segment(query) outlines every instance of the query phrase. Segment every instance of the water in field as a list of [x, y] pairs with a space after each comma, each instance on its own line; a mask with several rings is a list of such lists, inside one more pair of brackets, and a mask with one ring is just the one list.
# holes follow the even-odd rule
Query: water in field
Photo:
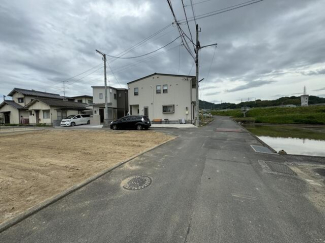
[[259, 138], [278, 152], [278, 151], [283, 150], [287, 152], [285, 153], [292, 154], [302, 155], [317, 156], [321, 156], [325, 157], [325, 141], [323, 140], [306, 139], [294, 138], [273, 137], [263, 136], [259, 136]]
[[321, 156], [325, 157], [325, 126], [321, 126], [281, 125], [251, 125], [246, 127], [249, 131], [256, 135], [263, 141], [277, 151], [283, 150], [289, 154], [293, 154], [315, 156]]

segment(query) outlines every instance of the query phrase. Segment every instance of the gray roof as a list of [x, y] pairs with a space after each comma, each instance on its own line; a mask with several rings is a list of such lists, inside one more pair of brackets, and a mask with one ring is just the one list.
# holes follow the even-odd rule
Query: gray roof
[[0, 108], [2, 108], [5, 104], [6, 106], [6, 104], [11, 106], [17, 109], [23, 109], [25, 108], [12, 100], [5, 100], [0, 104]]
[[44, 92], [33, 90], [23, 89], [19, 88], [15, 88], [7, 95], [9, 96], [13, 96], [15, 92], [18, 92], [24, 95], [29, 96], [42, 97], [51, 98], [55, 98], [59, 99], [64, 98], [58, 94], [56, 94]]
[[87, 95], [81, 95], [77, 96], [73, 96], [68, 98], [81, 98], [82, 97], [93, 98], [93, 96]]
[[85, 110], [88, 105], [88, 104], [81, 103], [69, 101], [65, 101], [60, 99], [50, 99], [42, 98], [38, 98], [34, 100], [27, 105], [26, 104], [26, 108], [28, 108], [32, 105], [36, 103], [38, 101], [42, 102], [52, 107], [56, 107], [60, 108], [76, 110]]
[[[129, 90], [126, 88], [116, 88], [111, 86], [107, 86], [107, 88], [109, 88], [117, 90]], [[90, 86], [93, 88], [103, 88], [106, 86]]]
[[158, 73], [154, 73], [150, 75], [149, 75], [133, 81], [126, 83], [128, 84], [139, 81], [146, 78], [156, 75], [165, 76], [181, 77], [188, 77], [195, 78], [195, 76], [188, 75], [184, 75], [168, 74]]

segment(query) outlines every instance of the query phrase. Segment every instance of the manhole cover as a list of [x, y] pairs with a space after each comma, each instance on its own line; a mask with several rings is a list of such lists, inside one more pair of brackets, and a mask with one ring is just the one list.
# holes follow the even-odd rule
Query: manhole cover
[[265, 161], [265, 162], [270, 169], [274, 172], [279, 173], [291, 175], [295, 175], [297, 174], [293, 171], [287, 166], [283, 164], [269, 161]]
[[124, 182], [123, 188], [129, 190], [138, 190], [143, 189], [150, 185], [152, 181], [152, 180], [150, 177], [146, 176], [134, 176], [129, 178], [128, 178], [125, 183]]
[[269, 148], [261, 146], [255, 145], [251, 145], [251, 146], [254, 150], [256, 152], [261, 153], [274, 154], [276, 154], [269, 149]]

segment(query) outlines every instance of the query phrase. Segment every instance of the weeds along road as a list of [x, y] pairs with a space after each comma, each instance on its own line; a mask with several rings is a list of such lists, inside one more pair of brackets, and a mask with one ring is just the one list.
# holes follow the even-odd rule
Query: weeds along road
[[[323, 208], [315, 202], [308, 199], [309, 187], [305, 180], [294, 174], [290, 174], [284, 165], [285, 157], [279, 155], [256, 153], [249, 145], [261, 145], [251, 134], [241, 129], [237, 124], [225, 117], [217, 117], [215, 121], [202, 129], [176, 129], [160, 130], [180, 137], [160, 147], [137, 158], [37, 213], [0, 234], [0, 242], [164, 242], [195, 242], [199, 243], [216, 242], [259, 242], [299, 243], [314, 242], [323, 242], [325, 238], [325, 220]], [[138, 190], [128, 190], [123, 187], [131, 176], [145, 176], [151, 178], [140, 185], [148, 187]], [[271, 171], [276, 163], [283, 173]]]

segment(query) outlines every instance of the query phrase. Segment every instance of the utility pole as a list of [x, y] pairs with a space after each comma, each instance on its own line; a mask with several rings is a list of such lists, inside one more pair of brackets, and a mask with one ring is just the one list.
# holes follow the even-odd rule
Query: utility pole
[[196, 126], [199, 127], [199, 53], [200, 45], [198, 37], [199, 39], [199, 28], [197, 23], [196, 26], [196, 57], [195, 61], [196, 67], [196, 101], [195, 110]]
[[104, 119], [104, 123], [103, 128], [107, 128], [109, 127], [108, 116], [108, 112], [107, 91], [107, 86], [106, 69], [106, 54], [103, 53], [97, 50], [95, 51], [97, 52], [103, 56], [104, 66], [104, 75], [105, 91], [105, 102]]
[[199, 124], [199, 86], [199, 50], [210, 46], [214, 46], [218, 45], [216, 43], [214, 44], [203, 46], [201, 47], [199, 40], [199, 30], [200, 32], [198, 24], [196, 24], [196, 46], [195, 50], [196, 56], [195, 60], [196, 68], [196, 97], [195, 116], [195, 124], [198, 128]]

